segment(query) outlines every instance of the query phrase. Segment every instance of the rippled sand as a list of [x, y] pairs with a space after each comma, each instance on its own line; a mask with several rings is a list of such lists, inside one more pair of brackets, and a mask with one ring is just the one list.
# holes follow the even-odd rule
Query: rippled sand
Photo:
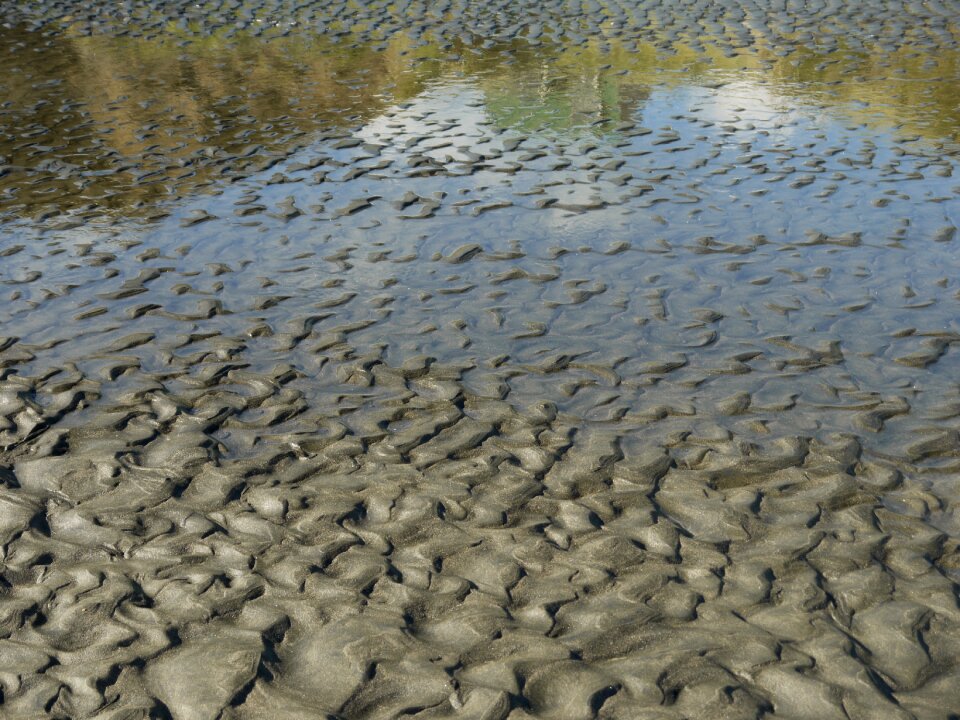
[[960, 718], [960, 233], [960, 2], [728, 0], [345, 2], [0, 3], [0, 718], [423, 718], [908, 720]]

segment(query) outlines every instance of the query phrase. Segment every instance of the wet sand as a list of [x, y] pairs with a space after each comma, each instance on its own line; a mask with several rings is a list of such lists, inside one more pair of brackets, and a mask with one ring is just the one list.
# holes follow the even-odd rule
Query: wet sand
[[0, 718], [414, 718], [950, 720], [960, 717], [960, 255], [960, 31], [958, 2], [776, 2], [764, 1], [273, 3], [0, 4]]

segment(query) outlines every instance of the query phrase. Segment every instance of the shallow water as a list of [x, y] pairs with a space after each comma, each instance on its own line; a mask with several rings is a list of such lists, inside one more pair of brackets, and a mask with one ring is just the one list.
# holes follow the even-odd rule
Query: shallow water
[[129, 3], [97, 8], [0, 4], [0, 284], [0, 546], [0, 681], [3, 717], [271, 717], [954, 718], [960, 703], [959, 367], [960, 83], [958, 3], [634, 2], [630, 3], [240, 4]]

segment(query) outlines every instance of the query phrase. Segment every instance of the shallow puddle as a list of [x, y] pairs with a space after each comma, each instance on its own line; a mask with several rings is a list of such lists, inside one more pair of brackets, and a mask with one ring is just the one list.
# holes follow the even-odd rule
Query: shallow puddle
[[0, 529], [0, 685], [5, 717], [106, 717], [848, 718], [955, 718], [960, 677], [960, 490], [960, 257], [960, 90], [957, 2], [450, 2], [127, 4], [0, 5]]

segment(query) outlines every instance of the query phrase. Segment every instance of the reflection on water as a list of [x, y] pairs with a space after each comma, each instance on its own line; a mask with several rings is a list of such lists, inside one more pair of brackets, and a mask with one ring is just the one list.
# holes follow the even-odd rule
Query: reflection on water
[[643, 122], [645, 103], [653, 88], [700, 86], [716, 89], [719, 102], [742, 108], [743, 117], [805, 106], [849, 122], [942, 142], [955, 142], [960, 134], [960, 53], [953, 47], [930, 56], [905, 49], [877, 55], [840, 48], [824, 55], [801, 49], [786, 54], [762, 48], [731, 57], [708, 43], [697, 50], [677, 43], [669, 54], [654, 45], [614, 42], [530, 46], [526, 41], [468, 46], [415, 43], [402, 32], [379, 44], [333, 43], [320, 37], [205, 39], [185, 45], [168, 41], [102, 36], [48, 38], [7, 28], [0, 31], [0, 75], [5, 98], [0, 152], [5, 168], [0, 199], [2, 211], [28, 217], [75, 210], [109, 209], [142, 217], [158, 213], [155, 203], [215, 189], [222, 180], [262, 170], [317, 138], [347, 137], [386, 108], [449, 82], [474, 84], [493, 127], [551, 137], [616, 134], [618, 123]]

